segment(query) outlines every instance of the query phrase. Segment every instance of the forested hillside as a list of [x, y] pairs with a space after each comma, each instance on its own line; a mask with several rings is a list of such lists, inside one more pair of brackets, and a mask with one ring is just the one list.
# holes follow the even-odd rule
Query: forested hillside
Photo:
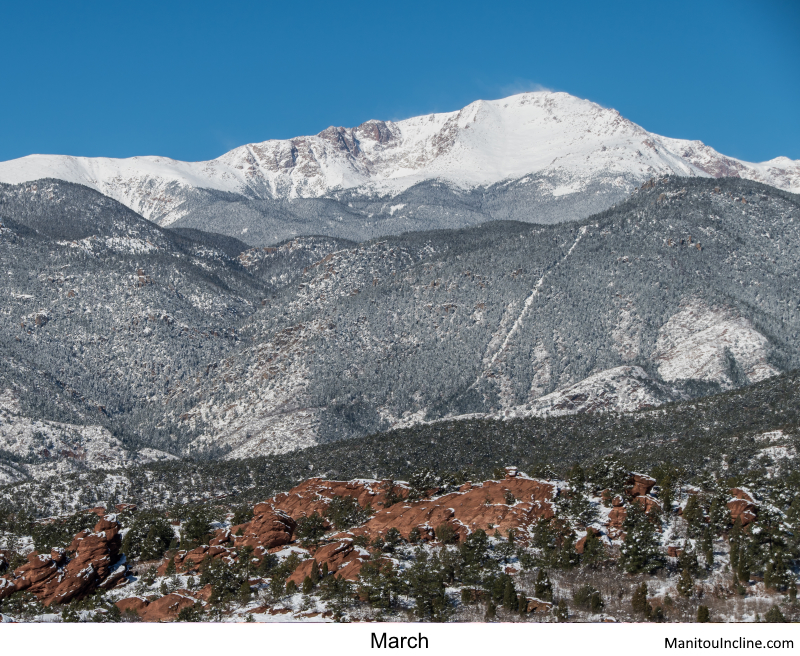
[[127, 449], [153, 448], [176, 455], [244, 457], [274, 453], [457, 416], [520, 417], [635, 410], [753, 383], [798, 366], [797, 258], [800, 247], [798, 197], [751, 181], [678, 178], [650, 181], [622, 204], [582, 222], [543, 226], [503, 221], [465, 230], [412, 233], [356, 245], [328, 238], [304, 238], [234, 254], [241, 242], [213, 234], [162, 229], [95, 191], [56, 181], [2, 188], [0, 257], [8, 300], [2, 311], [2, 386], [14, 399], [14, 415], [27, 422], [46, 420], [107, 429]]

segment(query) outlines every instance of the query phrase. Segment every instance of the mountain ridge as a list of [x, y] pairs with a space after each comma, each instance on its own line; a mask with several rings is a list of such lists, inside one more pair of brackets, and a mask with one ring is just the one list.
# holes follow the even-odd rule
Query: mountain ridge
[[[660, 137], [622, 117], [617, 111], [562, 93], [532, 92], [492, 101], [477, 100], [459, 111], [415, 117], [396, 122], [371, 120], [353, 128], [330, 127], [316, 135], [242, 145], [210, 161], [190, 163], [157, 156], [122, 159], [35, 155], [0, 163], [0, 181], [14, 184], [50, 177], [86, 185], [115, 199], [159, 225], [201, 229], [228, 234], [260, 246], [303, 233], [362, 239], [417, 229], [461, 227], [500, 218], [546, 223], [582, 218], [617, 203], [640, 184], [655, 176], [741, 177], [800, 193], [800, 163], [781, 156], [764, 163], [750, 163], [724, 156], [701, 142]], [[479, 198], [494, 194], [496, 207], [475, 207], [477, 198], [470, 200], [475, 216], [449, 217], [452, 198], [436, 212], [430, 212], [425, 184], [433, 182], [446, 186], [454, 198], [471, 192]], [[413, 201], [392, 200], [421, 184], [425, 193]], [[272, 229], [258, 236], [258, 223], [272, 222]], [[582, 196], [597, 197], [589, 208]], [[247, 221], [230, 216], [245, 212]]]

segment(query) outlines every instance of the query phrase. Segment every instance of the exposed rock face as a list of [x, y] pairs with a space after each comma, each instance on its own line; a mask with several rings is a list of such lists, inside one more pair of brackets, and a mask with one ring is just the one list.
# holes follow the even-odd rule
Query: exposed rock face
[[[65, 603], [85, 596], [100, 586], [110, 587], [123, 578], [126, 570], [125, 559], [118, 557], [121, 543], [120, 526], [113, 515], [101, 517], [92, 531], [85, 530], [76, 535], [68, 549], [53, 549], [50, 554], [39, 554], [35, 552], [28, 555], [28, 562], [15, 570], [13, 575], [0, 579], [0, 599], [19, 591], [27, 591], [33, 594], [46, 606], [56, 603]], [[67, 553], [74, 553], [71, 559], [67, 557]]]
[[237, 533], [240, 528], [244, 535], [234, 538], [235, 547], [249, 546], [269, 549], [291, 543], [293, 533], [296, 527], [296, 521], [288, 514], [281, 510], [276, 510], [267, 503], [259, 503], [254, 508], [254, 518], [249, 522], [238, 527], [232, 527], [232, 533]]
[[648, 495], [656, 483], [655, 479], [646, 475], [637, 473], [633, 473], [629, 482], [631, 486], [630, 491], [631, 496], [635, 497]]
[[734, 498], [727, 503], [733, 523], [738, 519], [743, 527], [753, 522], [756, 518], [757, 510], [755, 501], [749, 492], [738, 488], [731, 488], [730, 493]]
[[312, 478], [300, 484], [288, 492], [277, 495], [269, 502], [273, 507], [286, 513], [295, 519], [317, 513], [324, 515], [332, 498], [336, 496], [354, 498], [363, 509], [370, 505], [373, 509], [384, 508], [389, 495], [404, 498], [408, 496], [408, 487], [395, 484], [391, 481], [332, 481], [316, 478]]
[[[751, 321], [727, 307], [712, 307], [702, 301], [694, 299], [690, 301], [661, 328], [653, 357], [659, 364], [659, 372], [665, 381], [693, 379], [719, 383], [725, 388], [733, 387], [742, 382], [754, 383], [779, 373], [768, 361], [769, 342], [765, 336], [756, 330]], [[731, 379], [731, 358], [735, 361], [743, 381]]]
[[139, 614], [143, 621], [150, 622], [171, 621], [175, 620], [182, 609], [194, 606], [197, 601], [185, 591], [176, 591], [149, 603]]
[[[500, 481], [493, 481], [472, 485], [467, 489], [439, 497], [436, 501], [426, 500], [400, 502], [377, 512], [373, 518], [354, 531], [355, 534], [366, 534], [373, 536], [384, 534], [391, 528], [396, 528], [406, 539], [415, 527], [423, 539], [433, 539], [435, 529], [445, 523], [450, 524], [461, 538], [478, 529], [486, 531], [497, 530], [504, 534], [542, 518], [554, 517], [554, 511], [551, 503], [555, 490], [554, 484], [517, 476]], [[514, 495], [514, 501], [509, 505], [510, 495]]]
[[141, 615], [144, 610], [149, 604], [149, 600], [139, 596], [122, 599], [116, 602], [115, 604], [122, 614], [128, 611]]
[[552, 603], [544, 601], [534, 598], [528, 599], [526, 612], [531, 613], [540, 613], [549, 614], [552, 608]]

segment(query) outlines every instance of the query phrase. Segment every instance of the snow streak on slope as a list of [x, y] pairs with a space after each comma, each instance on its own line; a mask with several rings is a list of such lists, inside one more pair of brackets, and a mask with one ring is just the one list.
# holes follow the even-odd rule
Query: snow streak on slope
[[[521, 327], [524, 319], [535, 298], [538, 294], [547, 274], [546, 271], [538, 281], [530, 295], [525, 300], [522, 311], [515, 321], [500, 347], [492, 356], [488, 365], [490, 366], [495, 363], [499, 355], [505, 351], [508, 344], [514, 335]], [[588, 226], [582, 226], [576, 239], [568, 251], [556, 266], [569, 257], [586, 232]]]
[[340, 190], [357, 188], [363, 194], [398, 193], [424, 180], [438, 179], [466, 188], [519, 179], [534, 173], [548, 173], [558, 180], [550, 191], [555, 198], [580, 192], [600, 176], [617, 176], [620, 187], [658, 175], [707, 176], [733, 176], [755, 180], [800, 193], [800, 163], [784, 157], [756, 165], [724, 156], [700, 142], [666, 138], [655, 135], [622, 117], [617, 111], [562, 93], [534, 92], [493, 101], [477, 101], [459, 111], [416, 117], [397, 122], [372, 120], [353, 128], [330, 127], [316, 135], [244, 145], [208, 162], [182, 162], [162, 157], [138, 157], [122, 159], [35, 155], [0, 163], [0, 182], [18, 183], [49, 177], [87, 185], [119, 201], [149, 219], [168, 226], [184, 216], [187, 190], [210, 189], [264, 199], [318, 198]]
[[[565, 255], [552, 267], [544, 272], [535, 285], [533, 289], [525, 300], [521, 311], [503, 338], [499, 348], [494, 348], [502, 334], [504, 322], [501, 322], [500, 330], [494, 335], [488, 346], [487, 353], [484, 357], [484, 366], [483, 370], [471, 387], [473, 388], [486, 378], [491, 375], [491, 370], [500, 355], [506, 352], [507, 348], [513, 337], [523, 325], [529, 309], [538, 295], [547, 274], [564, 262], [572, 253], [585, 234], [589, 226], [584, 225], [580, 228], [577, 236]], [[501, 388], [507, 381], [505, 376], [500, 376]], [[506, 314], [513, 309], [509, 307]]]

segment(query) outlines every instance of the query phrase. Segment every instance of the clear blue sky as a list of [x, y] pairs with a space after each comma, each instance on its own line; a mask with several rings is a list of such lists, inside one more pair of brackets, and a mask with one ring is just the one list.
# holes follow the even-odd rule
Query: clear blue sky
[[0, 13], [0, 161], [38, 152], [117, 157], [156, 154], [187, 160], [209, 159], [243, 143], [315, 133], [330, 125], [352, 126], [371, 118], [398, 119], [424, 113], [455, 110], [479, 98], [496, 98], [539, 86], [564, 91], [615, 108], [650, 131], [673, 137], [700, 139], [724, 153], [755, 162], [782, 155], [800, 160], [800, 3], [796, 0], [625, 2], [533, 2], [340, 2], [149, 2], [5, 2]]

